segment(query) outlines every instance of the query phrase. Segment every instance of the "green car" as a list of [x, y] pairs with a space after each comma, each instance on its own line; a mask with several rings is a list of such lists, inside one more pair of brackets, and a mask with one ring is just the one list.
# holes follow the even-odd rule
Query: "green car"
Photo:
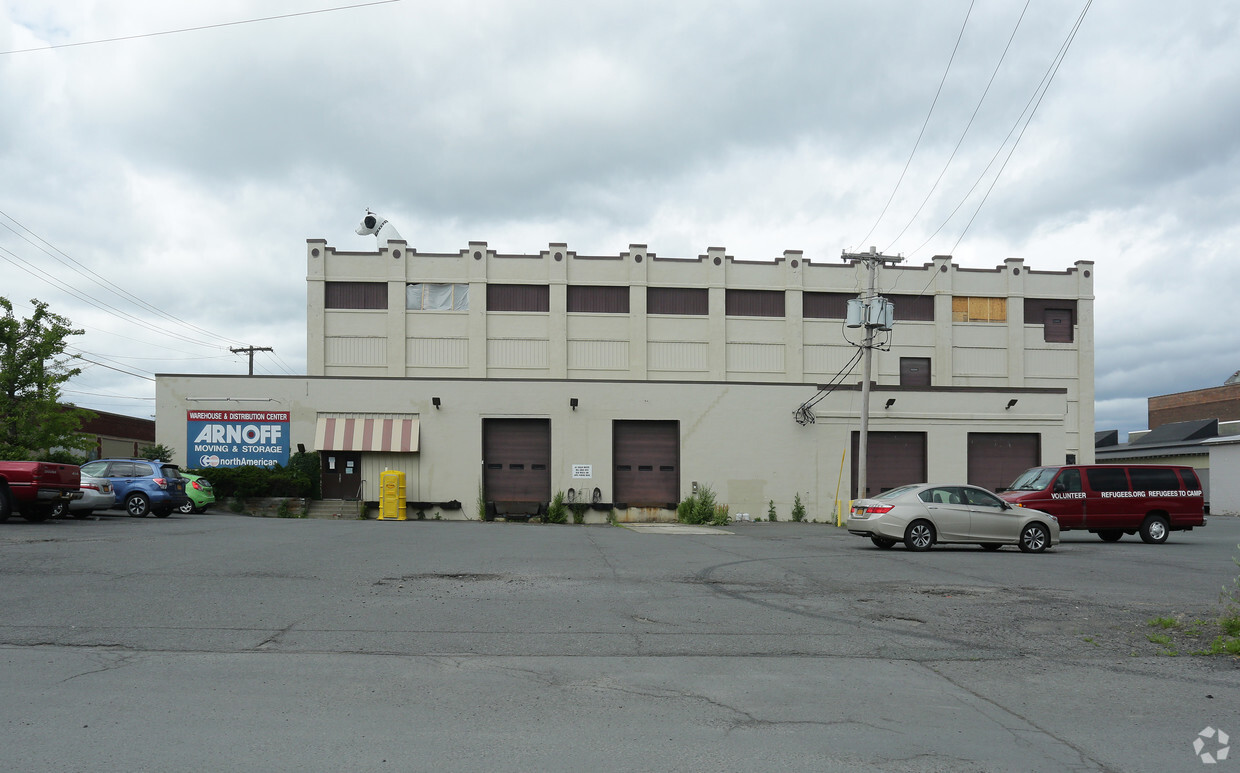
[[177, 511], [182, 514], [203, 513], [215, 500], [213, 489], [209, 481], [204, 477], [190, 473], [182, 472], [180, 476], [186, 480], [185, 491], [188, 497], [184, 504], [178, 507]]

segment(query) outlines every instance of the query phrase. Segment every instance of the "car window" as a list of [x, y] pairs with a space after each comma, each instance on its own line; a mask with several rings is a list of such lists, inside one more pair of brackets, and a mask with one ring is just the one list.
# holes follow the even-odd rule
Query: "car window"
[[92, 477], [102, 477], [107, 467], [107, 462], [95, 461], [82, 466], [80, 469], [81, 474]]
[[965, 487], [962, 490], [969, 504], [977, 506], [982, 506], [998, 508], [1002, 508], [1004, 503], [996, 496], [982, 489]]
[[132, 463], [126, 462], [112, 462], [109, 467], [108, 474], [109, 477], [134, 477], [134, 472]]
[[1063, 471], [1055, 482], [1055, 492], [1082, 492], [1082, 488], [1080, 470], [1075, 468], [1070, 468]]
[[888, 500], [894, 499], [907, 493], [917, 486], [910, 484], [887, 490], [873, 497], [873, 499]]
[[161, 468], [161, 474], [165, 477], [172, 479], [181, 477], [179, 470], [175, 465], [163, 465]]
[[963, 498], [958, 487], [935, 487], [920, 492], [918, 496], [923, 501], [928, 503], [947, 504], [963, 504]]
[[1008, 491], [1025, 490], [1039, 491], [1045, 489], [1057, 471], [1053, 468], [1032, 468], [1023, 473], [1008, 487]]
[[1179, 489], [1179, 480], [1174, 470], [1163, 468], [1137, 468], [1130, 468], [1129, 473], [1134, 489], [1151, 491], [1156, 490], [1162, 491]]
[[134, 470], [133, 475], [140, 477], [147, 477], [155, 474], [153, 466], [147, 463], [141, 462], [132, 463]]
[[1128, 479], [1124, 468], [1120, 467], [1109, 468], [1105, 467], [1086, 468], [1086, 478], [1091, 488], [1096, 492], [1129, 491]]
[[1179, 471], [1181, 476], [1183, 479], [1187, 489], [1194, 491], [1201, 489], [1201, 485], [1194, 471], [1185, 469]]

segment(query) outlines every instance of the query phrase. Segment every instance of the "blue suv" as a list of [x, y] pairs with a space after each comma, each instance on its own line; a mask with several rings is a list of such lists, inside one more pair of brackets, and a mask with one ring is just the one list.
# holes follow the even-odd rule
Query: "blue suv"
[[187, 501], [186, 482], [180, 475], [178, 467], [170, 463], [157, 460], [125, 459], [98, 459], [81, 466], [82, 475], [108, 479], [113, 484], [117, 507], [123, 507], [132, 517], [144, 517], [151, 512], [157, 517], [166, 517]]

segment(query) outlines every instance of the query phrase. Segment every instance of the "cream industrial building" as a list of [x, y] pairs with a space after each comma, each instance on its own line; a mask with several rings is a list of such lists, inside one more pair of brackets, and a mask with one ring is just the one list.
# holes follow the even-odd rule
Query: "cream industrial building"
[[[560, 491], [627, 520], [666, 519], [677, 502], [705, 483], [733, 512], [765, 517], [770, 502], [785, 520], [798, 494], [813, 520], [830, 520], [837, 502], [855, 497], [857, 435], [861, 409], [860, 368], [854, 364], [863, 331], [845, 326], [848, 302], [865, 287], [866, 271], [857, 261], [809, 262], [796, 250], [766, 261], [736, 260], [717, 247], [696, 258], [663, 258], [636, 244], [614, 256], [578, 255], [556, 242], [537, 255], [500, 255], [480, 241], [449, 255], [421, 253], [393, 240], [373, 252], [340, 251], [315, 238], [307, 242], [307, 376], [157, 376], [157, 423], [160, 442], [180, 449], [210, 435], [206, 420], [267, 415], [283, 422], [267, 440], [322, 453], [324, 496], [378, 500], [381, 471], [404, 470], [408, 499], [428, 516], [478, 518], [480, 500], [496, 513], [528, 513]], [[1093, 263], [1084, 260], [1060, 271], [1029, 270], [1016, 258], [990, 270], [960, 268], [942, 255], [923, 265], [883, 268], [878, 291], [894, 305], [893, 328], [877, 337], [869, 412], [868, 492], [922, 480], [965, 481], [1000, 487], [1029, 465], [1093, 461]]]

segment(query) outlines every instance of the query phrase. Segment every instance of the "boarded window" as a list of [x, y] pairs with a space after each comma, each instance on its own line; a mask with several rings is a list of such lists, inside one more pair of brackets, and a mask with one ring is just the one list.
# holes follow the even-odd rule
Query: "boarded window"
[[857, 298], [857, 294], [825, 292], [804, 292], [802, 296], [803, 302], [803, 319], [847, 319], [848, 300]]
[[387, 309], [387, 284], [382, 282], [337, 282], [327, 281], [325, 285], [325, 309]]
[[953, 322], [978, 322], [1001, 323], [1006, 321], [1006, 298], [986, 297], [955, 296], [952, 300], [952, 316]]
[[406, 310], [418, 310], [463, 311], [469, 309], [469, 284], [416, 283], [406, 285]]
[[898, 321], [934, 321], [934, 297], [923, 295], [908, 295], [890, 294], [885, 297], [892, 302], [894, 309], [894, 319]]
[[900, 386], [931, 386], [931, 358], [911, 357], [901, 357], [899, 362], [900, 370]]
[[523, 285], [493, 284], [487, 286], [487, 296], [486, 305], [487, 311], [497, 312], [549, 312], [549, 287], [545, 285]]
[[625, 314], [630, 313], [630, 289], [626, 286], [603, 286], [571, 285], [567, 288], [567, 312]]
[[746, 316], [783, 317], [785, 313], [785, 299], [783, 290], [757, 290], [727, 289], [725, 297], [725, 315], [730, 316]]
[[647, 287], [647, 314], [672, 314], [705, 316], [709, 314], [709, 305], [708, 292], [706, 288], [685, 288]]

